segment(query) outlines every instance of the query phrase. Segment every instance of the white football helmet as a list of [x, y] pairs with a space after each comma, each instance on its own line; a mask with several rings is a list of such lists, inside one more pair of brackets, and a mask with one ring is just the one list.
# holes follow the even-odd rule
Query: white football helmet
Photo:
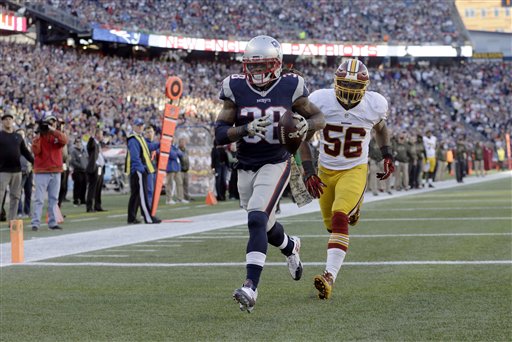
[[243, 65], [243, 71], [250, 83], [259, 86], [263, 86], [274, 80], [278, 79], [281, 75], [283, 55], [281, 46], [277, 40], [269, 36], [261, 35], [250, 40], [246, 46], [242, 61]]

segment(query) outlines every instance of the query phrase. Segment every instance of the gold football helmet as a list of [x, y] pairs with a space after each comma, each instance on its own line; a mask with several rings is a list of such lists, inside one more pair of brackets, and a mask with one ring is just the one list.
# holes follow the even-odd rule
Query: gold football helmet
[[336, 96], [340, 103], [345, 106], [352, 107], [361, 101], [370, 82], [369, 79], [368, 69], [362, 62], [356, 59], [348, 59], [341, 64], [336, 71], [334, 79], [335, 83], [335, 90]]

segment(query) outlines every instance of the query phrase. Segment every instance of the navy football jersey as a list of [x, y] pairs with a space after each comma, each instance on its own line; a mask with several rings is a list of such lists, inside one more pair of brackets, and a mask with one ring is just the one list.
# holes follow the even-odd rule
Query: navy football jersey
[[237, 107], [235, 126], [245, 125], [257, 118], [270, 114], [271, 125], [267, 127], [267, 131], [264, 139], [257, 136], [252, 137], [246, 136], [237, 142], [237, 154], [238, 164], [237, 168], [245, 170], [256, 170], [264, 164], [273, 164], [283, 162], [289, 158], [289, 154], [278, 140], [278, 123], [281, 116], [288, 110], [292, 111], [292, 104], [299, 98], [303, 96], [309, 96], [309, 92], [302, 77], [295, 74], [282, 75], [268, 90], [261, 91], [250, 85], [243, 74], [233, 74], [223, 80], [219, 98], [223, 100], [231, 100]]

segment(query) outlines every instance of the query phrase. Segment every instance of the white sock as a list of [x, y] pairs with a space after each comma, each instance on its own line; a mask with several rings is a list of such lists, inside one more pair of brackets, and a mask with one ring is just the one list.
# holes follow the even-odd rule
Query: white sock
[[345, 257], [346, 253], [344, 250], [337, 248], [329, 248], [327, 251], [326, 271], [332, 274], [333, 278], [333, 280], [335, 280], [343, 262]]

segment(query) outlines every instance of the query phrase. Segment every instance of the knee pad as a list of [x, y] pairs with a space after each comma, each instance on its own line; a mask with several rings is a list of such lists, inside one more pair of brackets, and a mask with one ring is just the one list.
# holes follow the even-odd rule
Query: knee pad
[[274, 226], [267, 232], [268, 243], [274, 246], [278, 247], [283, 243], [284, 239], [285, 236], [283, 227], [280, 223], [276, 222], [275, 222]]
[[249, 241], [247, 247], [247, 253], [255, 251], [260, 252], [266, 254], [267, 248], [267, 240], [266, 227], [268, 220], [268, 216], [266, 213], [259, 211], [253, 211], [248, 214], [248, 219]]
[[331, 226], [332, 233], [336, 233], [349, 235], [348, 234], [348, 223], [349, 219], [347, 215], [347, 214], [340, 212], [334, 212], [332, 217]]

